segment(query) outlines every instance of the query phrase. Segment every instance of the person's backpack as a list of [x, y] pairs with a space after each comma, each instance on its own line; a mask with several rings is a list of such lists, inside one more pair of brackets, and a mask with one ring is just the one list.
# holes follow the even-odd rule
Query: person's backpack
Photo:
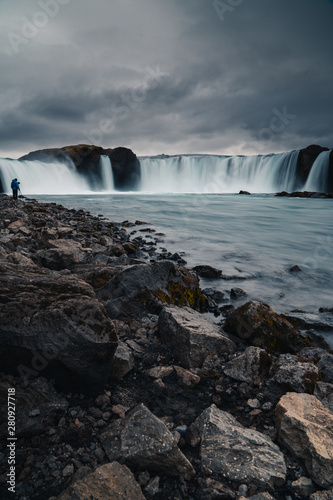
[[13, 189], [11, 190], [16, 189], [16, 185], [15, 180], [12, 180], [11, 185], [11, 189]]

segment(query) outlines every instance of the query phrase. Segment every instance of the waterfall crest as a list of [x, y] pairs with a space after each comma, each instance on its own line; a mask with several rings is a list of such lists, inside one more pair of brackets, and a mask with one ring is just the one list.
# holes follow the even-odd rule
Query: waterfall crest
[[272, 193], [280, 190], [288, 190], [292, 191], [296, 182], [296, 170], [299, 151], [272, 155], [247, 157], [239, 156], [179, 156], [159, 159], [147, 158], [141, 160], [141, 183], [140, 190], [144, 192], [157, 193], [235, 193], [243, 189], [256, 193]]

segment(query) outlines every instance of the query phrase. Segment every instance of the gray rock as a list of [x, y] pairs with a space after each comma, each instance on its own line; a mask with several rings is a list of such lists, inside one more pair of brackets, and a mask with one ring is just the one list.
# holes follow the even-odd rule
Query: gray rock
[[252, 345], [263, 348], [269, 353], [295, 353], [302, 348], [307, 346], [304, 340], [301, 339], [299, 332], [284, 318], [276, 313], [266, 304], [256, 301], [251, 301], [238, 308], [227, 317], [224, 327], [226, 331], [243, 339]]
[[323, 405], [327, 408], [332, 412], [333, 412], [333, 384], [322, 382], [317, 382], [316, 387], [315, 385], [314, 395], [317, 399], [321, 401]]
[[262, 492], [264, 493], [259, 493], [251, 496], [250, 499], [253, 500], [275, 500], [275, 496], [274, 498], [270, 493], [266, 492]]
[[275, 486], [281, 486], [286, 480], [286, 467], [283, 455], [278, 447], [266, 436], [254, 430], [244, 428], [232, 415], [220, 410], [213, 404], [211, 407], [206, 409], [190, 427], [190, 432], [199, 434], [201, 438], [200, 453], [202, 465], [212, 472], [225, 478], [239, 483]]
[[299, 361], [298, 357], [290, 354], [281, 354], [276, 363], [274, 363], [270, 371], [269, 387], [282, 386], [285, 393], [286, 391], [293, 392], [300, 392], [298, 393], [306, 392], [313, 393], [316, 382], [320, 380], [320, 376], [318, 367], [310, 361]]
[[317, 365], [320, 370], [322, 377], [322, 381], [325, 382], [333, 384], [333, 355], [328, 353], [325, 353], [321, 358]]
[[145, 488], [145, 492], [151, 496], [153, 497], [155, 495], [159, 492], [160, 488], [159, 484], [160, 480], [159, 476], [157, 476], [155, 477], [149, 481], [148, 485]]
[[17, 267], [12, 264], [0, 262], [0, 286], [3, 291], [0, 313], [0, 346], [2, 357], [2, 371], [19, 375], [26, 379], [31, 375], [54, 379], [57, 388], [66, 392], [93, 394], [102, 392], [108, 379], [111, 361], [117, 345], [117, 335], [114, 325], [108, 317], [104, 308], [98, 301], [92, 288], [80, 279], [70, 276], [61, 276], [57, 273], [43, 270], [37, 267]]
[[134, 360], [131, 352], [124, 342], [119, 342], [117, 348], [113, 357], [110, 372], [110, 378], [113, 380], [122, 378], [133, 369], [134, 365]]
[[314, 485], [311, 479], [303, 476], [297, 480], [293, 482], [291, 486], [292, 490], [293, 493], [302, 498], [304, 497], [308, 498], [314, 490]]
[[310, 495], [309, 500], [332, 500], [333, 498], [333, 489], [332, 489], [328, 491], [319, 491], [314, 493]]
[[66, 269], [72, 267], [77, 264], [82, 263], [86, 260], [87, 254], [82, 247], [81, 243], [77, 241], [64, 239], [59, 239], [57, 240], [53, 240], [49, 242], [50, 249], [46, 250], [41, 250], [37, 252], [36, 256], [41, 265], [49, 269], [58, 270]]
[[151, 264], [143, 264], [126, 267], [103, 287], [97, 291], [98, 298], [104, 303], [110, 317], [114, 319], [137, 319], [147, 315], [148, 313], [159, 314], [164, 304], [186, 305], [204, 311], [208, 305], [208, 300], [202, 293], [199, 286], [199, 280], [196, 274], [169, 261], [164, 261]]
[[181, 307], [171, 306], [163, 309], [159, 317], [159, 333], [163, 341], [171, 348], [176, 359], [186, 368], [190, 368], [201, 367], [207, 356], [211, 353], [219, 355], [234, 352], [236, 348], [235, 344], [223, 333], [221, 333], [218, 326], [195, 311], [187, 307]]
[[200, 489], [196, 498], [200, 499], [209, 500], [235, 500], [239, 497], [233, 490], [226, 485], [214, 479], [208, 477], [202, 478], [198, 477], [198, 482]]
[[226, 375], [236, 380], [246, 382], [250, 384], [259, 385], [267, 375], [272, 363], [272, 358], [266, 351], [257, 347], [250, 346], [245, 350], [243, 354], [228, 362], [223, 370]]
[[113, 462], [102, 466], [98, 468], [91, 474], [75, 482], [59, 495], [56, 500], [73, 500], [77, 499], [84, 500], [91, 500], [92, 498], [101, 499], [105, 499], [109, 498], [113, 500], [145, 500], [140, 487], [131, 471], [127, 467], [116, 462]]
[[146, 374], [151, 377], [155, 379], [162, 379], [171, 375], [174, 371], [174, 370], [173, 366], [157, 366], [145, 371]]
[[142, 470], [146, 470], [172, 476], [183, 476], [189, 480], [195, 473], [191, 464], [179, 449], [177, 445], [177, 440], [167, 428], [163, 422], [154, 415], [142, 404], [140, 404], [127, 414], [125, 418], [111, 423], [103, 432], [100, 436], [101, 443], [110, 460], [115, 460], [127, 463]]
[[297, 458], [304, 462], [306, 470], [314, 482], [325, 488], [331, 488], [333, 485], [333, 414], [314, 396], [307, 394], [288, 393], [281, 398], [276, 407], [276, 416], [278, 435], [280, 443], [284, 446]]
[[237, 300], [243, 298], [247, 296], [247, 294], [243, 289], [239, 288], [232, 288], [230, 292], [230, 299], [235, 300]]
[[63, 470], [62, 474], [64, 478], [71, 476], [74, 472], [74, 468], [73, 464], [68, 464]]

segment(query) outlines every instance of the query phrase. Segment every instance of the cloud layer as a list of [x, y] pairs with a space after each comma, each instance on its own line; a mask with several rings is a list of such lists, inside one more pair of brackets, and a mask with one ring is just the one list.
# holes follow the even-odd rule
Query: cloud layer
[[331, 90], [333, 78], [331, 21], [333, 13], [333, 2], [326, 0], [251, 0], [167, 0], [98, 0], [94, 2], [86, 0], [1, 0], [0, 5], [1, 26], [0, 31], [0, 106], [0, 156], [18, 156], [35, 149], [81, 143], [94, 143], [105, 147], [128, 146], [140, 155], [150, 154], [205, 153], [250, 154], [285, 151], [304, 147], [314, 142], [333, 148], [332, 108], [333, 98]]

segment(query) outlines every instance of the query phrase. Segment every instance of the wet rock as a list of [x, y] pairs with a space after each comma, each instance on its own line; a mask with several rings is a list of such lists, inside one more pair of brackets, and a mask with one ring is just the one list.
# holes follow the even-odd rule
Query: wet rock
[[26, 382], [28, 377], [41, 375], [55, 380], [55, 386], [61, 390], [82, 393], [98, 394], [103, 390], [109, 375], [110, 366], [117, 344], [116, 332], [102, 305], [96, 299], [93, 289], [86, 283], [74, 277], [61, 276], [57, 273], [51, 273], [35, 267], [19, 269], [11, 264], [0, 262], [0, 285], [2, 289], [0, 296], [2, 304], [0, 311], [0, 345], [2, 356], [2, 370], [21, 375]]
[[110, 379], [113, 380], [122, 378], [133, 369], [134, 365], [134, 360], [131, 352], [124, 342], [119, 342], [117, 348], [113, 357], [111, 366], [110, 371]]
[[195, 473], [193, 467], [177, 446], [177, 440], [167, 428], [164, 423], [149, 411], [143, 404], [140, 404], [127, 414], [125, 418], [111, 423], [103, 432], [100, 436], [101, 443], [110, 460], [119, 460], [142, 470], [146, 470], [172, 476], [183, 476], [189, 480]]
[[222, 303], [224, 299], [224, 293], [220, 291], [210, 288], [206, 288], [202, 291], [205, 296], [206, 296], [210, 299], [211, 299], [217, 304]]
[[322, 382], [317, 382], [315, 386], [314, 392], [314, 396], [327, 408], [333, 413], [333, 384]]
[[297, 265], [292, 266], [290, 269], [289, 267], [289, 272], [293, 273], [297, 273], [302, 272], [302, 269]]
[[302, 460], [308, 473], [314, 482], [320, 486], [326, 488], [331, 488], [333, 485], [333, 414], [326, 408], [322, 404], [316, 397], [306, 394], [287, 393], [281, 399], [276, 407], [276, 417], [279, 441], [284, 446], [298, 459]]
[[237, 300], [243, 298], [247, 296], [247, 293], [243, 290], [240, 288], [232, 288], [230, 294], [230, 298], [233, 300]]
[[314, 490], [315, 489], [312, 480], [309, 478], [301, 476], [298, 480], [297, 480], [292, 483], [291, 488], [293, 493], [299, 498], [308, 498]]
[[282, 354], [273, 365], [269, 374], [270, 379], [268, 384], [272, 389], [276, 386], [280, 386], [284, 392], [300, 392], [298, 393], [307, 392], [313, 394], [314, 388], [316, 384], [320, 379], [320, 375], [318, 367], [306, 359], [301, 360], [296, 356], [289, 354]]
[[104, 465], [98, 468], [91, 474], [77, 481], [66, 489], [63, 493], [58, 496], [56, 500], [71, 500], [78, 499], [82, 500], [101, 499], [125, 500], [126, 499], [145, 500], [140, 487], [131, 471], [127, 467], [116, 462], [112, 462]]
[[219, 307], [219, 310], [224, 317], [228, 317], [235, 309], [235, 307], [233, 305], [229, 304], [226, 305], [221, 307]]
[[231, 415], [218, 409], [214, 405], [206, 409], [190, 427], [190, 433], [199, 434], [201, 439], [200, 446], [200, 454], [202, 465], [213, 473], [238, 483], [255, 484], [262, 486], [280, 486], [284, 484], [286, 477], [286, 467], [283, 455], [277, 446], [266, 436], [254, 430], [245, 428]]
[[234, 379], [239, 381], [246, 382], [250, 384], [259, 385], [268, 374], [272, 363], [272, 358], [266, 351], [257, 347], [250, 346], [239, 356], [226, 363], [224, 370], [223, 370], [225, 374]]
[[228, 316], [224, 325], [224, 329], [228, 332], [239, 337], [252, 345], [263, 348], [269, 353], [285, 353], [289, 352], [294, 353], [303, 347], [306, 347], [306, 343], [302, 340], [299, 334], [291, 324], [280, 315], [276, 313], [266, 304], [255, 301], [251, 301], [238, 308]]
[[251, 195], [251, 193], [247, 191], [241, 190], [239, 192], [240, 195]]
[[193, 269], [200, 277], [208, 279], [217, 279], [221, 277], [222, 275], [222, 271], [212, 267], [208, 265], [198, 265], [200, 266], [195, 266]]
[[104, 287], [97, 291], [98, 298], [103, 302], [111, 318], [119, 319], [140, 318], [150, 313], [159, 314], [164, 304], [172, 304], [183, 306], [189, 306], [199, 310], [205, 310], [208, 306], [208, 300], [201, 292], [197, 275], [189, 270], [179, 267], [169, 261], [163, 261], [150, 264], [135, 265], [124, 269], [107, 283]]
[[333, 313], [333, 308], [325, 308], [321, 307], [320, 309], [319, 307], [319, 312], [322, 313]]
[[333, 496], [333, 489], [332, 489], [328, 491], [319, 491], [314, 493], [310, 495], [309, 500], [332, 500]]
[[201, 367], [207, 355], [213, 352], [219, 355], [234, 352], [236, 348], [235, 344], [223, 333], [221, 333], [218, 326], [202, 316], [202, 315], [187, 307], [168, 307], [163, 309], [159, 317], [159, 333], [163, 341], [171, 348], [176, 359], [186, 368], [190, 368]]

